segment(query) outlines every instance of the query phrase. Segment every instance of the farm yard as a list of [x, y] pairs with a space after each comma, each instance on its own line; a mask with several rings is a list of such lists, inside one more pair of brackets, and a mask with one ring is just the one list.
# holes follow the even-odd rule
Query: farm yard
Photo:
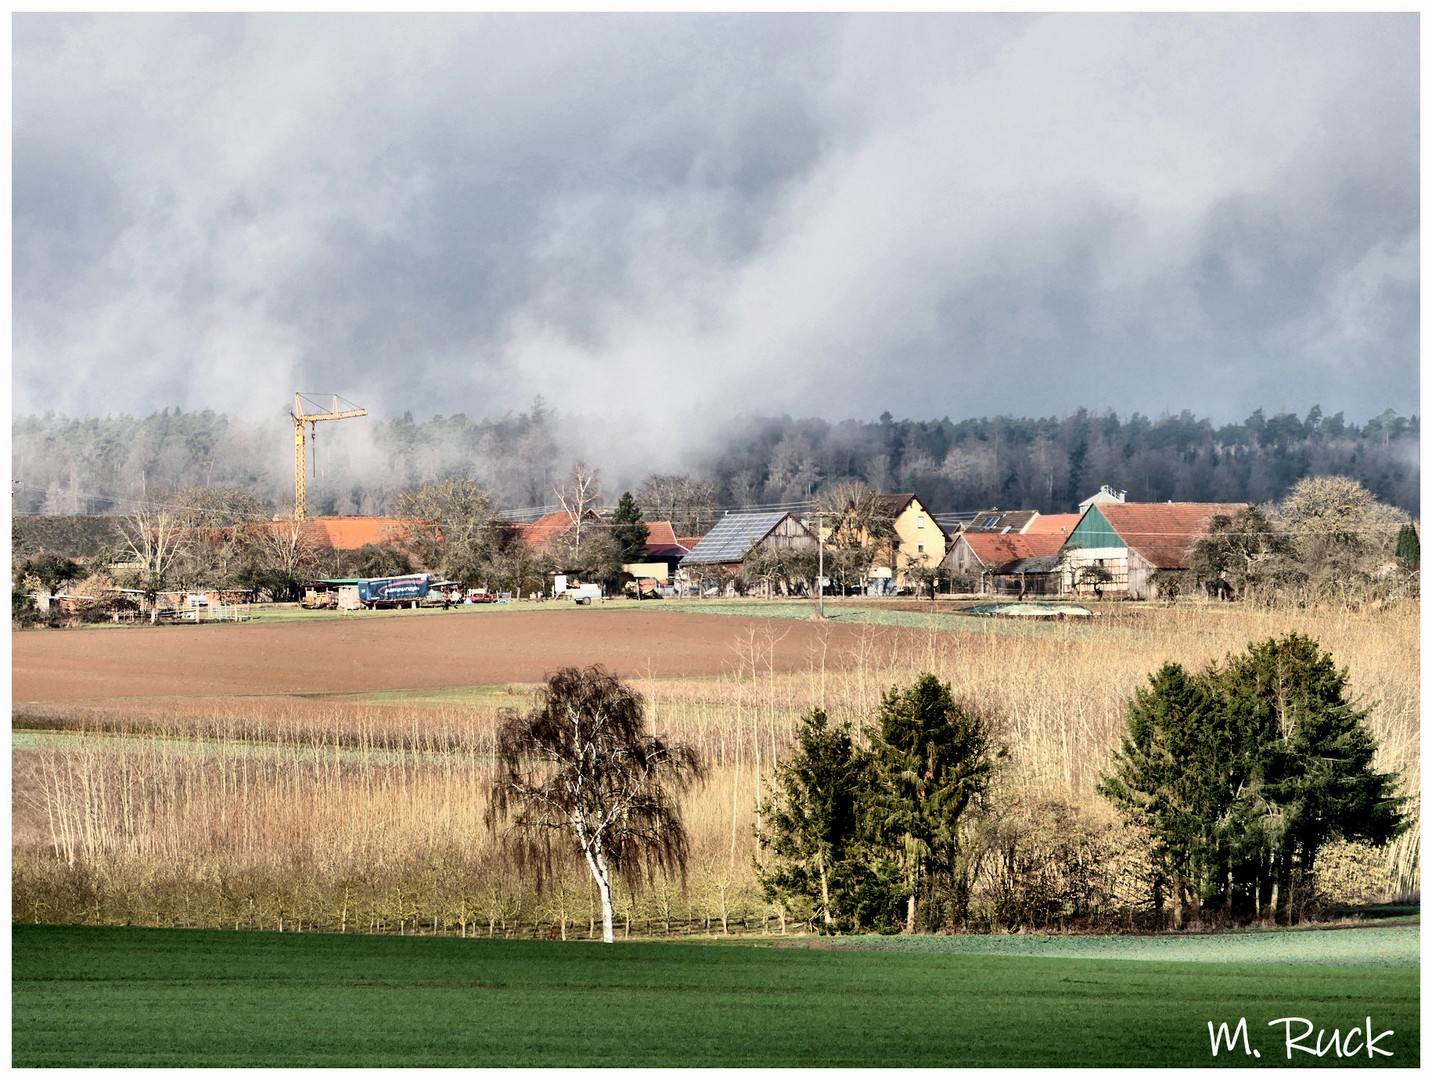
[[[690, 858], [685, 881], [661, 876], [616, 892], [618, 949], [671, 957], [685, 989], [711, 995], [709, 964], [798, 965], [706, 997], [734, 1031], [746, 1026], [745, 995], [769, 993], [761, 980], [816, 977], [804, 964], [831, 964], [851, 993], [880, 996], [885, 962], [914, 966], [930, 995], [910, 1023], [932, 1026], [965, 978], [994, 979], [1014, 1015], [1047, 999], [1047, 981], [1147, 971], [1163, 987], [1148, 1008], [1180, 1009], [1187, 1020], [1180, 1047], [1119, 1059], [1119, 1038], [1097, 1052], [1079, 1040], [1064, 1047], [1089, 1062], [1207, 1064], [1203, 1012], [1274, 976], [1245, 973], [1246, 955], [1180, 959], [1187, 968], [1115, 950], [1078, 957], [925, 954], [918, 943], [945, 939], [875, 940], [884, 949], [761, 952], [759, 961], [709, 943], [827, 944], [790, 913], [764, 900], [754, 874], [756, 805], [768, 792], [775, 759], [786, 754], [800, 717], [818, 705], [834, 718], [868, 722], [883, 692], [924, 670], [1000, 716], [1008, 753], [996, 796], [1037, 847], [1051, 832], [1073, 841], [1094, 866], [1105, 905], [1131, 898], [1137, 845], [1093, 790], [1122, 731], [1127, 699], [1167, 659], [1197, 668], [1253, 641], [1293, 630], [1314, 637], [1349, 669], [1353, 699], [1369, 707], [1381, 767], [1399, 769], [1414, 797], [1420, 786], [1418, 613], [1415, 604], [1380, 612], [1266, 612], [1236, 605], [1106, 606], [1093, 622], [977, 621], [952, 614], [948, 604], [832, 603], [826, 623], [812, 622], [810, 603], [615, 603], [580, 610], [554, 604], [337, 618], [14, 635], [13, 650], [13, 900], [16, 948], [16, 1063], [62, 1063], [24, 1045], [76, 1044], [67, 1064], [121, 1063], [102, 1053], [104, 1025], [163, 1021], [166, 974], [142, 1000], [106, 1000], [104, 985], [71, 986], [61, 973], [20, 979], [33, 949], [75, 957], [97, 948], [116, 965], [153, 957], [154, 938], [123, 926], [266, 933], [188, 938], [224, 951], [236, 941], [278, 979], [272, 949], [306, 949], [342, 964], [353, 953], [393, 964], [391, 981], [425, 982], [416, 949], [442, 949], [445, 963], [560, 963], [562, 946], [513, 939], [589, 940], [601, 929], [590, 876], [574, 873], [540, 888], [503, 862], [483, 818], [503, 708], [527, 708], [541, 679], [559, 665], [604, 662], [646, 697], [650, 724], [700, 750], [711, 764], [706, 783], [685, 797]], [[478, 1063], [458, 1056], [492, 1052], [491, 1062], [670, 1064], [659, 1018], [624, 1057], [619, 1046], [586, 1060], [562, 1041], [458, 1042], [377, 1051], [360, 1063]], [[1383, 851], [1344, 845], [1326, 861], [1327, 889], [1353, 907], [1419, 889], [1420, 826]], [[1375, 1018], [1415, 1015], [1415, 973], [1357, 973], [1356, 997]], [[871, 1063], [839, 1040], [771, 1033], [760, 1061], [810, 1064], [809, 1046], [828, 1045], [830, 1064]], [[17, 1032], [41, 1003], [71, 1003], [97, 1017], [96, 1042], [77, 1041], [73, 1026], [33, 1028], [39, 1042]], [[1315, 960], [1289, 1001], [1346, 1000], [1353, 973], [1335, 960]], [[928, 1056], [900, 1063], [1040, 1064], [1069, 1059], [1001, 1057], [936, 1039]], [[606, 987], [606, 975], [576, 968], [533, 991], [551, 1009], [572, 996], [564, 981]], [[182, 1060], [210, 1064], [300, 1063], [262, 1047]], [[1127, 1013], [1128, 995], [1110, 995], [1078, 1024]], [[1263, 933], [1276, 960], [1294, 961], [1281, 942], [1329, 931]], [[254, 985], [213, 987], [214, 1001], [253, 1000]], [[685, 1063], [755, 1064], [736, 1049]], [[358, 1001], [335, 974], [327, 1008]], [[314, 1051], [313, 1064], [354, 1064], [339, 1051]], [[123, 1063], [173, 1064], [137, 1049]]]

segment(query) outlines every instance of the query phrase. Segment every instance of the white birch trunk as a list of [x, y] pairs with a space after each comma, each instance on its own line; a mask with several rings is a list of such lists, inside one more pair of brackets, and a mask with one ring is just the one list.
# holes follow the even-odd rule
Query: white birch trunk
[[585, 852], [588, 864], [598, 888], [602, 911], [603, 943], [614, 943], [613, 909], [609, 870], [599, 848], [588, 848]]

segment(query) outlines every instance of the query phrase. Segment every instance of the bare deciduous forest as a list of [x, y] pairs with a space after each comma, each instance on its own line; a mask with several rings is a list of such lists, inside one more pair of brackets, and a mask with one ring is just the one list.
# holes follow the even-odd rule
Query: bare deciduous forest
[[[611, 466], [590, 455], [586, 436], [601, 419], [557, 417], [539, 399], [525, 412], [475, 420], [462, 415], [364, 420], [321, 432], [307, 498], [314, 514], [384, 514], [402, 490], [451, 473], [469, 473], [491, 490], [499, 507], [508, 510], [553, 504], [552, 489], [576, 457], [600, 467], [610, 501], [625, 487], [635, 491], [652, 474], [683, 472], [710, 486], [716, 505], [727, 508], [807, 500], [824, 487], [851, 478], [882, 491], [913, 491], [935, 512], [1002, 507], [1066, 513], [1103, 485], [1126, 491], [1129, 501], [1265, 502], [1280, 499], [1304, 476], [1338, 474], [1357, 480], [1382, 502], [1418, 516], [1420, 422], [1390, 409], [1360, 424], [1315, 408], [1305, 416], [1256, 412], [1240, 423], [1218, 424], [1187, 411], [1154, 419], [1078, 409], [1065, 417], [896, 420], [887, 413], [876, 421], [741, 417], [726, 425], [720, 441], [682, 459]], [[17, 418], [11, 425], [15, 515], [121, 514], [155, 490], [209, 486], [245, 489], [281, 512], [292, 505], [292, 430], [286, 415], [259, 423], [215, 413], [165, 410], [141, 419], [125, 415], [77, 420], [49, 413]]]

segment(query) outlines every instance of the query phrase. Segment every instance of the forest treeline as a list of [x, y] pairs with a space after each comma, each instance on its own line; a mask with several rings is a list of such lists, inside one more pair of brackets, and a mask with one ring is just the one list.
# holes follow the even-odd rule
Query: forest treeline
[[[1126, 492], [1130, 501], [1203, 501], [1263, 503], [1280, 499], [1305, 476], [1338, 474], [1358, 481], [1382, 503], [1419, 515], [1419, 418], [1388, 410], [1360, 425], [1314, 407], [1307, 415], [1254, 413], [1240, 423], [1219, 425], [1186, 411], [1153, 419], [1080, 409], [1065, 417], [896, 420], [888, 412], [875, 421], [740, 417], [727, 424], [719, 441], [682, 463], [653, 459], [625, 475], [590, 454], [583, 434], [594, 421], [557, 417], [538, 398], [527, 411], [476, 420], [460, 414], [420, 421], [412, 417], [319, 425], [316, 475], [308, 481], [308, 508], [313, 514], [386, 514], [402, 491], [445, 475], [466, 473], [487, 487], [502, 510], [551, 506], [553, 484], [564, 478], [573, 459], [584, 458], [605, 472], [610, 503], [625, 485], [635, 490], [646, 477], [684, 470], [693, 481], [709, 486], [718, 508], [802, 502], [839, 481], [853, 479], [880, 491], [914, 491], [934, 513], [1004, 507], [1066, 513], [1104, 484]], [[165, 410], [148, 416], [74, 419], [52, 413], [19, 417], [12, 423], [13, 514], [122, 514], [156, 491], [208, 486], [244, 489], [283, 514], [293, 507], [292, 426], [286, 416], [255, 422], [209, 411]]]

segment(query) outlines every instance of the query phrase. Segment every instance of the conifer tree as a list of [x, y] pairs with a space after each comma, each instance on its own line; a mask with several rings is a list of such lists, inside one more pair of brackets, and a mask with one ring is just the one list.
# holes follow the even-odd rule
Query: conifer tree
[[629, 491], [623, 493], [613, 514], [611, 535], [620, 547], [621, 555], [620, 560], [623, 564], [644, 561], [649, 529], [643, 518], [642, 511]]
[[1365, 724], [1366, 711], [1356, 709], [1346, 698], [1347, 675], [1313, 639], [1295, 633], [1250, 644], [1245, 652], [1192, 675], [1177, 664], [1166, 664], [1130, 702], [1126, 735], [1113, 757], [1113, 772], [1100, 778], [1099, 791], [1132, 817], [1149, 825], [1159, 841], [1154, 857], [1174, 891], [1175, 921], [1181, 921], [1184, 893], [1201, 905], [1221, 905], [1226, 916], [1271, 914], [1281, 920], [1296, 920], [1295, 889], [1310, 882], [1322, 847], [1335, 837], [1386, 843], [1404, 827], [1403, 799], [1396, 794], [1398, 776], [1375, 769], [1376, 742]]
[[813, 917], [827, 930], [848, 924], [852, 912], [838, 883], [848, 877], [842, 865], [858, 849], [857, 808], [867, 769], [866, 757], [853, 745], [849, 724], [831, 725], [824, 710], [816, 709], [803, 718], [792, 753], [776, 765], [771, 795], [761, 803], [758, 842], [773, 857], [769, 866], [757, 866], [757, 875], [768, 900], [809, 903]]
[[929, 897], [937, 879], [953, 885], [960, 844], [959, 821], [970, 803], [982, 798], [992, 778], [996, 759], [1006, 752], [995, 747], [990, 720], [976, 708], [953, 698], [950, 686], [927, 671], [906, 689], [893, 688], [883, 697], [876, 724], [870, 729], [874, 777], [870, 793], [868, 825], [873, 839], [894, 853], [902, 871], [906, 907], [905, 932], [915, 932], [919, 926], [918, 901], [922, 894]]
[[1395, 558], [1402, 567], [1409, 570], [1418, 570], [1420, 563], [1420, 541], [1415, 528], [1409, 523], [1404, 523], [1400, 529], [1396, 540]]

